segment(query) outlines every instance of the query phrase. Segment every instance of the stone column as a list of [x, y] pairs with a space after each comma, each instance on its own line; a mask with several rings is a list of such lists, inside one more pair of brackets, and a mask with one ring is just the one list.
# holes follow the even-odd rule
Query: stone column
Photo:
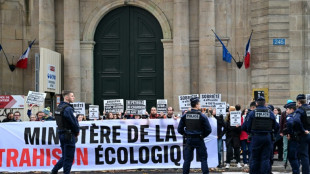
[[75, 95], [76, 101], [80, 101], [81, 85], [81, 75], [80, 70], [81, 72], [80, 61], [80, 41], [79, 18], [79, 0], [65, 0], [64, 3], [64, 89], [73, 91]]
[[81, 57], [81, 101], [83, 101], [87, 103], [93, 103], [94, 95], [94, 88], [93, 84], [94, 80], [93, 71], [93, 51], [95, 42], [93, 41], [82, 41], [81, 44], [81, 49], [80, 53]]
[[164, 90], [164, 98], [168, 100], [169, 106], [176, 106], [174, 105], [173, 96], [173, 90], [172, 86], [173, 76], [173, 46], [172, 39], [162, 39], [161, 42], [162, 40], [164, 51]]
[[[174, 5], [173, 34], [173, 94], [174, 106], [178, 111], [178, 96], [181, 95], [190, 93], [190, 73], [189, 50], [189, 4], [188, 0], [174, 0]], [[169, 84], [164, 84], [167, 85]]]
[[39, 0], [39, 46], [42, 47], [55, 51], [55, 23], [54, 4], [54, 0]]
[[216, 93], [216, 69], [215, 48], [215, 42], [214, 35], [211, 30], [215, 28], [215, 11], [214, 0], [200, 0], [199, 3], [199, 59], [199, 94], [206, 93]]

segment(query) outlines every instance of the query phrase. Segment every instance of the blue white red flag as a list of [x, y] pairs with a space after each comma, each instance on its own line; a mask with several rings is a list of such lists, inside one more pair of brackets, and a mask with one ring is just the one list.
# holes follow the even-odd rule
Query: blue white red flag
[[24, 69], [28, 68], [27, 67], [27, 62], [29, 53], [32, 46], [35, 41], [34, 39], [30, 44], [28, 48], [27, 49], [19, 59], [16, 65], [16, 67]]
[[251, 50], [250, 42], [253, 31], [252, 31], [249, 39], [246, 46], [245, 54], [244, 57], [245, 55], [244, 60], [244, 64], [246, 69], [249, 68], [250, 64], [250, 60]]

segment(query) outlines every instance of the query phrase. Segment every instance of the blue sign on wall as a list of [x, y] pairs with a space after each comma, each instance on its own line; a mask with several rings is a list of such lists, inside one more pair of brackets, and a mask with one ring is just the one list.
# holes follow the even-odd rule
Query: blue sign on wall
[[283, 38], [275, 38], [277, 39], [273, 39], [273, 45], [285, 45], [285, 39]]

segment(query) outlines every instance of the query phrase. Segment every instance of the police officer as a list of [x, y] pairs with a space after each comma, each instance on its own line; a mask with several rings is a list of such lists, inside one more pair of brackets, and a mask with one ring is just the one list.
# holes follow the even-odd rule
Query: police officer
[[299, 144], [297, 140], [297, 138], [293, 130], [294, 120], [294, 116], [296, 115], [295, 110], [296, 112], [296, 102], [290, 102], [285, 105], [284, 108], [286, 108], [287, 117], [286, 120], [286, 129], [284, 129], [284, 134], [287, 136], [288, 140], [288, 159], [291, 165], [293, 174], [298, 174], [300, 173], [299, 169], [300, 165], [298, 158], [298, 152]]
[[212, 130], [209, 122], [206, 116], [199, 111], [201, 109], [200, 106], [199, 98], [195, 97], [190, 99], [192, 109], [182, 116], [178, 128], [178, 132], [186, 137], [186, 143], [184, 149], [184, 155], [183, 174], [188, 174], [190, 170], [190, 166], [191, 162], [193, 159], [193, 150], [196, 149], [200, 157], [201, 163], [201, 168], [203, 172], [203, 174], [208, 174], [209, 172], [207, 161], [207, 150], [204, 142], [204, 138], [208, 136], [210, 134]]
[[[247, 124], [241, 128], [251, 134], [251, 148], [250, 171], [251, 174], [268, 174], [271, 172], [270, 163], [272, 149], [273, 147], [272, 142], [272, 138], [273, 130], [277, 131], [279, 130], [279, 126], [275, 119], [274, 114], [265, 107], [265, 98], [261, 96], [257, 99], [256, 104], [257, 102], [257, 108], [249, 113], [248, 118], [244, 124]], [[247, 130], [244, 129], [247, 128]]]
[[304, 94], [299, 94], [296, 98], [297, 102], [297, 106], [298, 108], [294, 117], [294, 131], [298, 134], [298, 138], [300, 139], [299, 153], [298, 153], [300, 157], [302, 168], [302, 173], [304, 174], [308, 174], [310, 173], [309, 168], [309, 153], [308, 155], [310, 140], [310, 136], [309, 132], [310, 128], [310, 107], [306, 102], [306, 98]]
[[69, 91], [63, 91], [62, 93], [64, 100], [58, 106], [55, 112], [56, 123], [57, 123], [60, 142], [60, 144], [62, 151], [62, 156], [52, 170], [52, 174], [55, 174], [59, 172], [57, 171], [63, 167], [64, 174], [69, 174], [71, 170], [72, 165], [74, 158], [75, 148], [75, 144], [77, 141], [77, 137], [79, 134], [79, 130], [80, 130], [78, 122], [74, 115], [74, 109], [72, 105], [70, 103], [74, 102], [75, 97], [74, 96], [73, 92]]

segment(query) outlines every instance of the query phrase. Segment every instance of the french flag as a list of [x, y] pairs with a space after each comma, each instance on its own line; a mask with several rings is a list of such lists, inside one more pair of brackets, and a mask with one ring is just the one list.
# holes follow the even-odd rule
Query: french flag
[[16, 65], [16, 67], [23, 69], [26, 69], [27, 67], [27, 62], [29, 53], [32, 46], [35, 41], [34, 39], [30, 44], [28, 48], [27, 49], [19, 59]]
[[253, 31], [252, 30], [250, 37], [246, 46], [245, 55], [244, 61], [245, 69], [249, 68], [250, 64], [250, 60], [251, 50], [250, 52], [251, 49], [250, 42]]

